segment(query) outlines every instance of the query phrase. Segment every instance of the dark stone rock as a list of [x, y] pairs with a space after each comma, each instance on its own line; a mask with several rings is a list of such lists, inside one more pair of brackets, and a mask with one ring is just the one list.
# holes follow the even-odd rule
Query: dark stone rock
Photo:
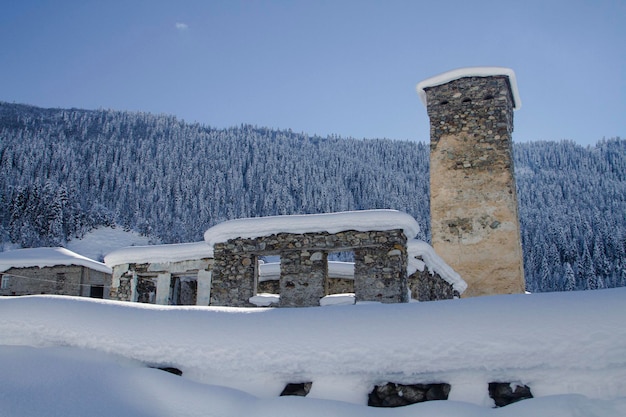
[[426, 401], [439, 400], [447, 400], [451, 388], [450, 384], [442, 383], [440, 384], [430, 384], [428, 390], [426, 394]]
[[409, 404], [411, 404], [426, 401], [426, 391], [419, 386], [411, 385], [407, 385], [402, 387], [399, 392], [404, 400]]
[[279, 396], [300, 396], [304, 397], [309, 393], [312, 386], [312, 382], [307, 382], [303, 383], [288, 383], [283, 390]]
[[384, 385], [374, 387], [368, 398], [368, 405], [375, 407], [396, 407], [434, 400], [447, 400], [450, 389], [450, 385], [446, 383], [426, 384], [412, 384], [408, 385], [392, 383], [391, 382]]
[[534, 398], [529, 387], [525, 385], [517, 385], [513, 391], [511, 383], [507, 382], [491, 382], [489, 385], [489, 396], [494, 400], [496, 407], [502, 407], [526, 399]]

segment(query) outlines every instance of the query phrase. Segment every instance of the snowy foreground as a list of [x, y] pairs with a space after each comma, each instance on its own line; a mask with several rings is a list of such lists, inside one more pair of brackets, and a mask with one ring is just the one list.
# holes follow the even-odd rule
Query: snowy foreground
[[[268, 416], [426, 416], [431, 417], [534, 416], [626, 416], [626, 288], [586, 292], [499, 296], [401, 305], [364, 304], [296, 309], [253, 309], [157, 306], [56, 296], [0, 297], [0, 416]], [[448, 401], [434, 401], [393, 409], [366, 407], [367, 395], [375, 385], [389, 382], [405, 383], [448, 382], [452, 387]], [[493, 381], [527, 384], [536, 398], [493, 410], [486, 386]], [[311, 393], [306, 397], [277, 397], [287, 382], [313, 382]], [[183, 371], [182, 378], [147, 366], [176, 367]]]

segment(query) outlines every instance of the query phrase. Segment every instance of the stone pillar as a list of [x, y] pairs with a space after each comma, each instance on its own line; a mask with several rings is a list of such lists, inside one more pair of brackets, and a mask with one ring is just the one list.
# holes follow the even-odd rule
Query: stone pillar
[[325, 296], [328, 271], [327, 256], [327, 252], [303, 250], [301, 251], [290, 251], [281, 253], [280, 294], [280, 307], [296, 307], [319, 306], [319, 300]]
[[385, 303], [408, 303], [406, 238], [404, 245], [397, 244], [392, 248], [384, 247], [354, 249], [355, 263], [354, 288], [356, 301], [375, 301]]
[[214, 247], [215, 258], [211, 283], [210, 306], [219, 306], [247, 307], [254, 306], [248, 301], [252, 296], [256, 295], [255, 257], [251, 254], [247, 253], [235, 253], [229, 250], [225, 250], [227, 244], [221, 243], [217, 243]]
[[115, 266], [112, 268], [112, 272], [109, 285], [110, 286], [109, 295], [110, 300], [120, 300], [119, 295], [120, 278], [123, 270], [123, 272], [128, 271], [128, 264], [123, 265]]
[[[129, 271], [131, 275], [130, 274], [130, 279], [124, 284], [128, 285], [128, 289], [129, 297], [128, 301], [136, 302], [137, 300], [137, 294], [138, 276], [135, 270], [131, 272]], [[121, 289], [122, 288], [122, 284], [121, 283], [120, 288]]]
[[199, 270], [197, 276], [197, 290], [196, 305], [201, 306], [206, 306], [210, 305], [211, 288], [212, 280], [212, 270]]
[[161, 273], [157, 275], [156, 290], [156, 295], [155, 304], [160, 305], [169, 305], [170, 292], [171, 284], [171, 273]]
[[119, 285], [115, 289], [115, 291], [111, 291], [111, 299], [115, 300], [124, 301], [132, 301], [132, 282], [133, 278], [132, 275], [124, 275], [119, 278]]
[[492, 75], [471, 76], [472, 69], [453, 71], [447, 80], [445, 74], [420, 83], [417, 88], [426, 96], [427, 109], [430, 120], [430, 198], [432, 245], [437, 253], [469, 283], [464, 297], [494, 294], [523, 293], [525, 285], [512, 151], [513, 111], [520, 104], [515, 102], [517, 89], [512, 70], [493, 68]]

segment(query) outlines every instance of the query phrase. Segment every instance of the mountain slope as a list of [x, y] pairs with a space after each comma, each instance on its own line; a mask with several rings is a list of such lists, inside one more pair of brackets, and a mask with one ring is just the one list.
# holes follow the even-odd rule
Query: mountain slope
[[[429, 146], [423, 143], [380, 139], [362, 140], [332, 136], [322, 137], [246, 125], [224, 129], [186, 123], [171, 116], [99, 110], [49, 109], [0, 102], [0, 243], [11, 241], [22, 246], [61, 245], [96, 226], [115, 224], [170, 243], [200, 240], [205, 229], [224, 220], [243, 217], [381, 208], [394, 208], [413, 215], [422, 228], [419, 238], [429, 241]], [[614, 139], [599, 142], [595, 147], [583, 148], [571, 142], [542, 142], [515, 144], [515, 151], [527, 284], [532, 291], [593, 288], [626, 285], [626, 140]]]

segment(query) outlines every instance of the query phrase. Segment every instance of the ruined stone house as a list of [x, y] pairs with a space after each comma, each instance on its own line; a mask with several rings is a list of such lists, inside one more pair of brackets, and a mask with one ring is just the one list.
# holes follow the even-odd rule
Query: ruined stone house
[[104, 264], [87, 258], [63, 248], [44, 248], [19, 249], [0, 253], [0, 296], [15, 296], [41, 294], [80, 296], [99, 298], [109, 298], [109, 284], [111, 276], [111, 269]]
[[[412, 239], [419, 230], [416, 221], [406, 214], [392, 210], [368, 210], [353, 212], [238, 219], [216, 225], [205, 233], [205, 242], [187, 244], [124, 248], [107, 255], [104, 261], [113, 268], [111, 299], [162, 304], [182, 304], [249, 307], [260, 306], [300, 307], [326, 305], [325, 298], [342, 293], [350, 293], [345, 299], [354, 301], [408, 302], [410, 298], [422, 301], [455, 297], [465, 289], [465, 284], [459, 275], [441, 261], [427, 244]], [[353, 263], [327, 261], [330, 253], [350, 252], [354, 259]], [[181, 300], [175, 289], [183, 284], [192, 286], [187, 291], [191, 296]], [[263, 259], [268, 256], [278, 258], [278, 262], [265, 264]]]
[[111, 292], [111, 299], [165, 305], [208, 305], [213, 261], [213, 249], [204, 242], [148, 246], [138, 246], [123, 248], [110, 253], [105, 256], [105, 263], [112, 267]]

